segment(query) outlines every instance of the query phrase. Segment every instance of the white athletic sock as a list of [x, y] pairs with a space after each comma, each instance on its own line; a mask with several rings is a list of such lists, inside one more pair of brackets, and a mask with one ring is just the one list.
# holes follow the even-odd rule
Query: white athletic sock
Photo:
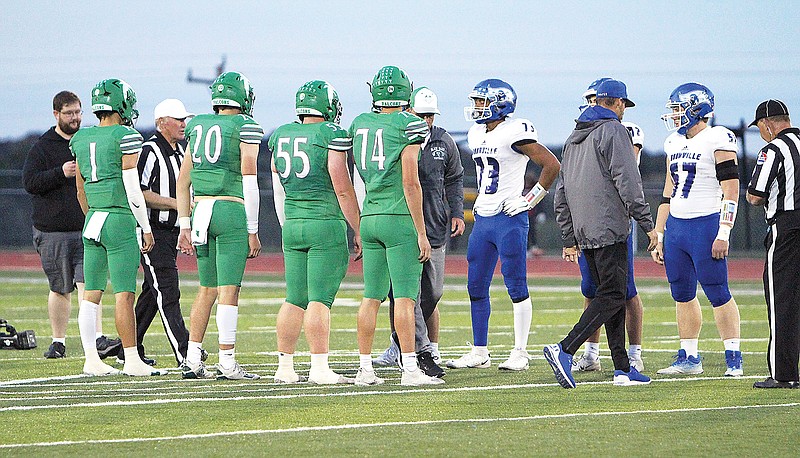
[[78, 321], [81, 340], [87, 362], [88, 360], [99, 362], [101, 361], [96, 349], [95, 330], [97, 310], [98, 305], [86, 300], [82, 300], [80, 306], [78, 316]]
[[483, 357], [489, 356], [488, 346], [472, 346], [472, 352], [480, 356], [485, 356]]
[[373, 366], [372, 363], [372, 358], [370, 354], [365, 355], [361, 354], [359, 355], [360, 367], [360, 368], [365, 370], [366, 371], [370, 372], [374, 372]]
[[740, 351], [740, 341], [739, 337], [734, 339], [727, 339], [723, 340], [724, 347], [726, 351]]
[[585, 353], [586, 357], [590, 359], [595, 360], [599, 358], [599, 343], [589, 342], [585, 342]]
[[277, 372], [290, 371], [294, 371], [293, 364], [293, 354], [290, 354], [281, 352], [279, 355], [278, 368]]
[[310, 371], [328, 371], [330, 370], [328, 362], [328, 356], [327, 352], [322, 354], [311, 354], [311, 362]]
[[681, 348], [685, 350], [687, 356], [698, 357], [698, 339], [680, 339], [680, 344]]
[[521, 301], [513, 304], [514, 326], [514, 330], [515, 350], [526, 350], [531, 325], [532, 315], [532, 304], [529, 297]]
[[233, 367], [235, 363], [235, 349], [234, 348], [225, 350], [219, 349], [219, 365], [225, 369], [229, 369]]
[[437, 342], [432, 342], [430, 343], [432, 351], [434, 354], [438, 354], [439, 352], [439, 343]]
[[238, 307], [233, 305], [218, 304], [216, 314], [216, 322], [218, 330], [218, 342], [222, 345], [234, 345], [236, 341], [236, 336], [238, 317]]
[[53, 343], [57, 343], [56, 342], [60, 343], [65, 344], [65, 342], [66, 338], [59, 338], [53, 337], [52, 340]]
[[633, 357], [637, 359], [641, 359], [642, 346], [640, 345], [630, 345], [628, 351], [629, 357]]
[[123, 348], [125, 359], [126, 364], [131, 361], [135, 361], [139, 360], [141, 363], [141, 359], [136, 346], [133, 347]]
[[417, 356], [415, 352], [410, 352], [408, 353], [402, 353], [403, 370], [406, 372], [413, 372], [419, 370], [417, 360]]
[[187, 365], [194, 366], [198, 365], [201, 361], [201, 350], [202, 342], [197, 342], [189, 341], [188, 343], [187, 356], [185, 361]]

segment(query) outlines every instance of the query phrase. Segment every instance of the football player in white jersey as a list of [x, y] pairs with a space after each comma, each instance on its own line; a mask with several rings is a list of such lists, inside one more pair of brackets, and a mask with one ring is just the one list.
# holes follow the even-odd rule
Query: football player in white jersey
[[[546, 147], [538, 142], [538, 135], [532, 123], [526, 119], [511, 117], [516, 107], [516, 94], [510, 84], [498, 79], [488, 79], [478, 83], [469, 95], [471, 106], [465, 108], [465, 119], [475, 123], [468, 132], [468, 143], [473, 152], [478, 179], [478, 195], [473, 208], [475, 222], [469, 240], [467, 255], [468, 265], [468, 292], [470, 297], [474, 345], [469, 353], [457, 359], [446, 362], [448, 368], [486, 368], [492, 364], [488, 350], [488, 323], [491, 310], [489, 292], [492, 277], [499, 257], [505, 284], [513, 304], [514, 324], [514, 348], [506, 361], [499, 365], [499, 369], [520, 371], [528, 368], [529, 356], [526, 350], [532, 315], [532, 307], [527, 285], [526, 270], [526, 244], [529, 225], [527, 212], [545, 197], [560, 169], [560, 162]], [[529, 159], [542, 167], [539, 180], [528, 194], [522, 195], [526, 169]]]
[[680, 347], [673, 364], [657, 372], [661, 374], [699, 374], [703, 372], [702, 363], [698, 353], [698, 342], [702, 321], [702, 314], [696, 291], [698, 280], [713, 307], [715, 321], [725, 349], [726, 376], [739, 376], [743, 374], [740, 347], [740, 317], [738, 307], [729, 290], [726, 259], [729, 249], [729, 236], [735, 220], [739, 194], [736, 136], [723, 126], [709, 127], [708, 122], [714, 111], [714, 96], [708, 88], [698, 83], [687, 83], [679, 86], [673, 91], [667, 104], [669, 112], [662, 116], [668, 130], [678, 130], [666, 138], [665, 145], [667, 171], [662, 203], [659, 207], [656, 228], [660, 242], [652, 253], [654, 260], [665, 265], [672, 295], [675, 301]]
[[[628, 271], [625, 302], [626, 316], [626, 329], [629, 343], [628, 354], [630, 364], [641, 372], [645, 369], [641, 355], [642, 349], [643, 305], [635, 284], [634, 273], [634, 260], [633, 237], [637, 234], [632, 220], [631, 233], [628, 238]], [[573, 360], [572, 372], [587, 371], [601, 371], [601, 366], [599, 354], [600, 328], [585, 341], [584, 352], [581, 357]], [[584, 309], [586, 309], [596, 294], [597, 286], [592, 279], [589, 266], [585, 256], [579, 256], [578, 263], [581, 273], [581, 291], [584, 297]], [[644, 133], [639, 126], [631, 122], [623, 121], [622, 123], [630, 133], [636, 155], [637, 167], [640, 163], [641, 151], [643, 147]], [[590, 106], [596, 105], [597, 86], [602, 82], [611, 78], [600, 78], [590, 84], [583, 94], [584, 104], [579, 107], [581, 111]]]

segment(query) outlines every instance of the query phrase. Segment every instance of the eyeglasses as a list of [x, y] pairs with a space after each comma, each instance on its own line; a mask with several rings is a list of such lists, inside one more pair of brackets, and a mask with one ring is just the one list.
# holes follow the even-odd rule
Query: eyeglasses
[[83, 110], [73, 110], [71, 111], [60, 111], [59, 113], [64, 116], [67, 117], [75, 117], [79, 116], [83, 114]]

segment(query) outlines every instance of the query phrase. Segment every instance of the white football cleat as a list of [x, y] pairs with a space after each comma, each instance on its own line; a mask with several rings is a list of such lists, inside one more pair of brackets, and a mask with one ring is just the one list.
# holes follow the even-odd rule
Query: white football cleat
[[133, 376], [158, 376], [167, 374], [166, 370], [162, 370], [156, 369], [146, 364], [140, 360], [128, 361], [126, 361], [123, 367], [122, 373], [126, 375]]
[[217, 380], [255, 380], [260, 379], [259, 375], [245, 371], [239, 364], [237, 361], [231, 368], [225, 368], [218, 364], [217, 367], [216, 376]]
[[575, 372], [578, 371], [601, 371], [601, 364], [599, 358], [589, 358], [585, 352], [579, 359], [573, 361], [571, 371]]
[[411, 386], [434, 385], [444, 384], [445, 383], [444, 379], [428, 376], [418, 369], [413, 371], [403, 371], [401, 378], [401, 386]]
[[279, 370], [275, 373], [274, 378], [274, 383], [290, 384], [295, 383], [299, 383], [307, 381], [307, 378], [299, 375], [292, 369], [283, 371]]
[[384, 380], [376, 375], [374, 371], [368, 371], [362, 368], [359, 368], [354, 383], [358, 386], [366, 386], [379, 385], [384, 383]]
[[491, 359], [490, 354], [479, 354], [475, 347], [472, 345], [471, 351], [457, 359], [446, 361], [445, 366], [449, 368], [459, 369], [460, 368], [487, 368], [491, 366]]
[[529, 366], [529, 362], [530, 358], [529, 354], [524, 350], [513, 349], [510, 354], [509, 358], [498, 366], [498, 369], [502, 370], [519, 371], [527, 370]]
[[322, 385], [345, 384], [354, 384], [356, 379], [352, 378], [346, 377], [337, 373], [329, 369], [326, 371], [317, 371], [313, 370], [309, 373], [308, 382], [314, 384]]
[[83, 368], [83, 374], [87, 375], [96, 376], [100, 376], [115, 375], [120, 374], [119, 370], [109, 365], [104, 363], [98, 359], [97, 361], [85, 361]]

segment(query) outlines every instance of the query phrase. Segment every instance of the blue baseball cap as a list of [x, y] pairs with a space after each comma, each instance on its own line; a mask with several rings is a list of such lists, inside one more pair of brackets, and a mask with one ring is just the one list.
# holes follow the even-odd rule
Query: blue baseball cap
[[623, 82], [613, 79], [609, 79], [601, 82], [597, 87], [597, 93], [596, 98], [620, 98], [624, 100], [626, 107], [635, 107], [635, 103], [628, 99], [626, 86]]

